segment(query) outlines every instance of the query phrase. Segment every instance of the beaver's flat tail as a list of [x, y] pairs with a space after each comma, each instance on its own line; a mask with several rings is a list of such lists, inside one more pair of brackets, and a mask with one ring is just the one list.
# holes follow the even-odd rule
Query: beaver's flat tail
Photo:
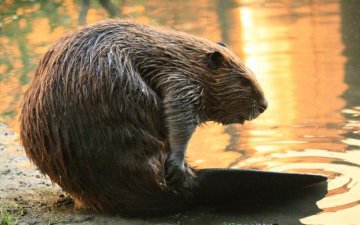
[[250, 170], [226, 169], [205, 169], [197, 171], [198, 187], [194, 190], [196, 202], [201, 205], [225, 204], [229, 203], [234, 204], [243, 204], [249, 202], [265, 202], [272, 199], [291, 198], [299, 195], [300, 193], [304, 195], [317, 192], [319, 198], [322, 198], [326, 193], [326, 177], [320, 175], [284, 173]]

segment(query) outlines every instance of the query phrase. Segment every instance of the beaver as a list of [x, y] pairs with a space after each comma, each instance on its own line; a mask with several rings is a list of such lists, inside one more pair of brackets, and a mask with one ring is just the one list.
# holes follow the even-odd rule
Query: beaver
[[191, 198], [188, 191], [197, 186], [195, 171], [188, 164], [185, 159], [187, 144], [197, 126], [208, 121], [213, 121], [224, 124], [243, 123], [260, 115], [268, 107], [263, 92], [255, 76], [226, 45], [214, 42], [182, 32], [151, 26], [128, 20], [108, 20], [83, 27], [65, 36], [50, 48], [39, 62], [32, 80], [23, 98], [20, 120], [20, 135], [22, 143], [28, 156], [39, 169], [83, 206], [98, 211], [112, 212], [129, 215], [149, 215], [179, 210], [188, 204]]

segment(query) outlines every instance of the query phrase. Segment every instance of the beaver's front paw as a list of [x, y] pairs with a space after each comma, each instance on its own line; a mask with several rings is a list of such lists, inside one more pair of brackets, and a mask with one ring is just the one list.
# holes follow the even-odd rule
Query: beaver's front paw
[[194, 180], [195, 176], [195, 175], [191, 169], [183, 163], [178, 163], [174, 161], [168, 159], [166, 163], [166, 179], [168, 184], [176, 189], [180, 190], [185, 187], [186, 188], [190, 188], [194, 186], [195, 184]]

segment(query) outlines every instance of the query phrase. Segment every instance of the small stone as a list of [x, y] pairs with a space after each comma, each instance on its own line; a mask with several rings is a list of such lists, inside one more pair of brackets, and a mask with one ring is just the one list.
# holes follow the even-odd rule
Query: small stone
[[28, 214], [28, 211], [25, 209], [24, 208], [21, 212], [21, 216], [24, 216]]
[[22, 223], [18, 223], [18, 225], [29, 225], [29, 224], [25, 222], [20, 222]]
[[45, 202], [40, 202], [40, 206], [46, 206], [48, 204]]
[[12, 170], [8, 169], [6, 170], [0, 173], [3, 175], [8, 175], [11, 171]]

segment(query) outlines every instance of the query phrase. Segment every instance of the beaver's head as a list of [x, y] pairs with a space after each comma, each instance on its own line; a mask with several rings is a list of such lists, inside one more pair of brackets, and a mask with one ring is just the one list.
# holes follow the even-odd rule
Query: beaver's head
[[212, 51], [207, 54], [207, 66], [209, 67], [211, 79], [213, 84], [212, 87], [210, 100], [212, 98], [207, 114], [208, 119], [224, 124], [239, 123], [243, 124], [246, 120], [250, 120], [254, 119], [264, 112], [268, 106], [268, 104], [264, 96], [264, 94], [253, 72], [249, 69], [223, 44], [219, 43], [218, 48]]

